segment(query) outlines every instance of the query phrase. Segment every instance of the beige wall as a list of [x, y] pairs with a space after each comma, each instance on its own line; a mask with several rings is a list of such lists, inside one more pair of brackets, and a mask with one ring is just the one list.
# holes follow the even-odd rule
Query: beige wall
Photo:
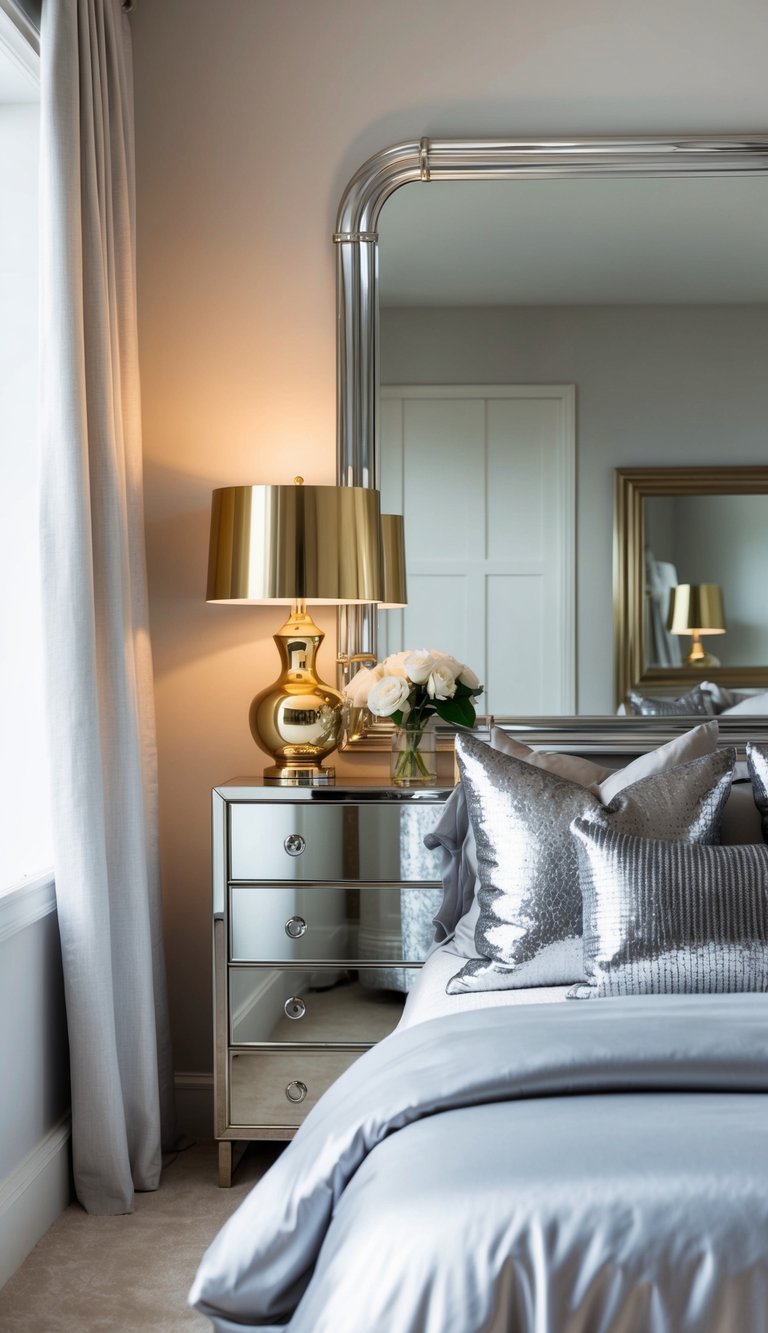
[[420, 136], [743, 131], [765, 129], [765, 56], [768, 16], [760, 0], [735, 4], [616, 0], [378, 0], [139, 0], [133, 15], [137, 127], [140, 327], [146, 460], [148, 549], [157, 689], [163, 862], [170, 984], [177, 1070], [211, 1069], [208, 791], [215, 782], [260, 768], [245, 721], [249, 699], [275, 672], [271, 635], [277, 618], [267, 610], [205, 606], [203, 598], [209, 494], [214, 484], [288, 479], [300, 471], [308, 481], [331, 482], [335, 473], [334, 271], [330, 237], [341, 189], [363, 159], [387, 143]]

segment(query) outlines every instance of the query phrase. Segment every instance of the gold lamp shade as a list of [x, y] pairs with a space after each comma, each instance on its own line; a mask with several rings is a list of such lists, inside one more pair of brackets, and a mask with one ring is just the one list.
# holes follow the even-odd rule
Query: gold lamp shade
[[225, 487], [213, 491], [209, 555], [207, 600], [257, 603], [306, 601], [317, 603], [378, 602], [382, 592], [380, 560], [381, 531], [378, 492], [366, 487], [304, 486], [299, 478], [295, 485], [262, 485]]
[[382, 595], [379, 605], [381, 609], [392, 609], [401, 608], [407, 605], [407, 592], [404, 529], [404, 523], [401, 515], [381, 514], [382, 577], [383, 581]]
[[283, 666], [279, 678], [252, 700], [249, 719], [253, 738], [275, 761], [264, 773], [264, 782], [285, 785], [316, 785], [334, 782], [334, 770], [322, 767], [322, 760], [338, 746], [342, 726], [342, 695], [317, 677], [315, 660], [324, 635], [306, 612], [306, 601], [328, 604], [378, 602], [383, 595], [379, 493], [366, 487], [305, 486], [299, 477], [294, 485], [233, 486], [214, 490], [212, 502], [207, 601], [257, 604], [290, 603], [290, 617], [274, 637]]
[[726, 632], [721, 585], [708, 583], [699, 585], [681, 584], [674, 587], [671, 594], [668, 618], [668, 632], [675, 634], [690, 634], [692, 638], [692, 647], [685, 660], [687, 665], [704, 667], [719, 665], [719, 661], [706, 651], [700, 641], [702, 635], [720, 635]]

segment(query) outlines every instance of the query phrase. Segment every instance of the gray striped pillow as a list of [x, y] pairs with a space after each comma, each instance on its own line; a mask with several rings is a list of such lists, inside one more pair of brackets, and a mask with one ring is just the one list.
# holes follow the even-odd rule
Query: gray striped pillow
[[583, 936], [586, 982], [573, 986], [567, 996], [574, 999], [635, 994], [768, 991], [768, 846], [757, 844], [714, 846], [639, 838], [578, 818], [570, 825], [577, 845], [584, 920]]

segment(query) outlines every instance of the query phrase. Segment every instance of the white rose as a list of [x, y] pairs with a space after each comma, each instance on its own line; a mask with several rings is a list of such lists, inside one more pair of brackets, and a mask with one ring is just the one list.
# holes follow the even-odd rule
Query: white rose
[[439, 664], [431, 672], [427, 682], [427, 690], [429, 697], [444, 700], [452, 698], [456, 691], [456, 680], [454, 674], [443, 664]]
[[368, 694], [367, 706], [370, 712], [377, 716], [389, 716], [399, 710], [403, 710], [407, 704], [409, 692], [408, 683], [403, 678], [392, 675], [387, 675], [376, 681], [371, 688]]
[[382, 675], [390, 675], [399, 677], [404, 679], [406, 674], [403, 665], [405, 660], [409, 655], [407, 651], [403, 651], [391, 655], [386, 658], [381, 665], [382, 669]]
[[367, 668], [361, 668], [344, 687], [344, 694], [353, 706], [361, 708], [366, 707], [369, 690], [378, 677], [375, 669]]
[[476, 674], [466, 665], [461, 667], [458, 677], [459, 681], [468, 688], [472, 690], [480, 689], [480, 683]]
[[451, 655], [434, 649], [429, 650], [436, 661], [437, 665], [448, 670], [457, 678], [462, 669], [463, 664]]
[[416, 684], [425, 684], [437, 663], [433, 654], [426, 650], [417, 650], [408, 653], [405, 657], [402, 666], [408, 677]]

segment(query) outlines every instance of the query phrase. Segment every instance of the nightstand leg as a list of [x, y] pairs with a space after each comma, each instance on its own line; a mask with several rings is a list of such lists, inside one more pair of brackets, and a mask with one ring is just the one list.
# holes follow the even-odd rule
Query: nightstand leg
[[218, 1186], [224, 1188], [231, 1188], [233, 1175], [247, 1148], [247, 1141], [220, 1140], [218, 1147]]
[[231, 1187], [232, 1181], [232, 1151], [233, 1145], [231, 1141], [227, 1140], [223, 1140], [219, 1142], [218, 1151], [218, 1187], [227, 1188]]

